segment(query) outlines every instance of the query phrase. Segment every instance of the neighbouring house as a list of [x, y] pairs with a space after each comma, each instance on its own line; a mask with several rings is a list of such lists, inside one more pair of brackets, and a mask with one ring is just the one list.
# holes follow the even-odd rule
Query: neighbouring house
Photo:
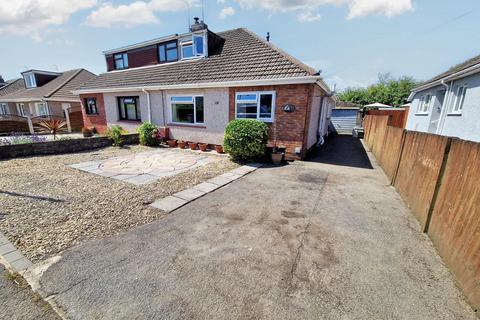
[[65, 119], [69, 131], [80, 131], [83, 125], [83, 120], [79, 96], [71, 93], [86, 81], [96, 76], [96, 75], [84, 69], [76, 69], [63, 72], [55, 72], [36, 70], [29, 70], [22, 73], [22, 78], [9, 81], [6, 85], [0, 88], [0, 133], [19, 132], [28, 132], [33, 133], [35, 123], [45, 119], [55, 117]]
[[[80, 94], [85, 126], [94, 127], [101, 132], [111, 125], [117, 124], [129, 131], [135, 131], [141, 122], [148, 121], [162, 127], [168, 127], [171, 138], [213, 144], [222, 144], [225, 127], [230, 120], [237, 118], [257, 119], [269, 124], [271, 137], [276, 127], [277, 146], [285, 148], [287, 159], [299, 159], [327, 133], [329, 112], [334, 105], [331, 91], [317, 72], [253, 33], [242, 28], [216, 33], [212, 32], [203, 21], [196, 19], [188, 33], [160, 38], [104, 52], [108, 71], [90, 80], [73, 93]], [[274, 145], [271, 138], [268, 144]]]
[[452, 68], [447, 71], [420, 85], [413, 90], [409, 98], [411, 105], [406, 128], [410, 130], [426, 132], [480, 142], [480, 55]]

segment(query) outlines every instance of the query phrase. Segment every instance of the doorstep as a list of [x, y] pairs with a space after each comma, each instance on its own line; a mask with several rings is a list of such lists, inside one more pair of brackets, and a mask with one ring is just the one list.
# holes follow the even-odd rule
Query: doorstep
[[259, 163], [250, 163], [208, 180], [193, 187], [176, 193], [156, 201], [150, 205], [169, 213], [191, 202], [232, 182], [257, 169], [263, 165]]

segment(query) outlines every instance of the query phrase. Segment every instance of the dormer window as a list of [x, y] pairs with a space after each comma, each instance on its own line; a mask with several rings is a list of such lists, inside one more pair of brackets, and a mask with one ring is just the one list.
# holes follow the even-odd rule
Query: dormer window
[[37, 87], [35, 76], [35, 74], [33, 73], [26, 73], [28, 74], [24, 74], [24, 77], [26, 88], [33, 88]]
[[201, 57], [205, 56], [205, 34], [194, 34], [190, 36], [180, 39], [180, 45], [181, 49], [182, 59], [188, 59], [197, 57]]
[[158, 45], [158, 54], [159, 62], [162, 63], [169, 62], [173, 62], [178, 60], [178, 50], [177, 41], [173, 41], [171, 42], [163, 43]]
[[128, 57], [127, 53], [121, 53], [119, 54], [115, 54], [114, 57], [115, 69], [118, 70], [124, 69], [128, 68]]

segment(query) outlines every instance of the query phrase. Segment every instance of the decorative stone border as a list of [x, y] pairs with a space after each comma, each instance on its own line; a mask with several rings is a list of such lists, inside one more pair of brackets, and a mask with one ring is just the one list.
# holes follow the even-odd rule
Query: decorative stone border
[[242, 177], [247, 174], [256, 170], [263, 165], [259, 163], [251, 163], [235, 169], [231, 171], [208, 180], [193, 187], [176, 193], [172, 195], [156, 201], [150, 205], [154, 207], [160, 209], [169, 213], [201, 197]]
[[7, 269], [13, 273], [21, 273], [29, 267], [33, 265], [31, 261], [26, 258], [1, 232], [0, 235], [0, 261], [4, 264]]

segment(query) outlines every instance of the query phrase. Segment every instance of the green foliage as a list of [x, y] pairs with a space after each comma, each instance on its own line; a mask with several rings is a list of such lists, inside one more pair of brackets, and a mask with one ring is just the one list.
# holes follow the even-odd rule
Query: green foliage
[[105, 135], [111, 139], [113, 144], [113, 146], [121, 146], [123, 143], [122, 135], [126, 133], [126, 132], [121, 126], [117, 125], [113, 125], [109, 127], [108, 127], [105, 133]]
[[393, 106], [398, 107], [406, 103], [411, 90], [417, 85], [416, 81], [410, 77], [402, 77], [397, 79], [393, 78], [388, 74], [380, 74], [377, 83], [366, 88], [349, 88], [338, 94], [338, 98], [342, 101], [363, 105], [371, 104], [377, 102]]
[[138, 127], [137, 131], [139, 135], [140, 144], [149, 146], [153, 146], [158, 145], [158, 141], [155, 134], [156, 126], [149, 122], [143, 122], [142, 125]]
[[230, 121], [225, 130], [224, 143], [224, 148], [225, 152], [229, 153], [232, 158], [237, 161], [245, 161], [254, 159], [264, 155], [268, 138], [268, 128], [265, 123], [257, 120], [247, 119], [242, 119]]

